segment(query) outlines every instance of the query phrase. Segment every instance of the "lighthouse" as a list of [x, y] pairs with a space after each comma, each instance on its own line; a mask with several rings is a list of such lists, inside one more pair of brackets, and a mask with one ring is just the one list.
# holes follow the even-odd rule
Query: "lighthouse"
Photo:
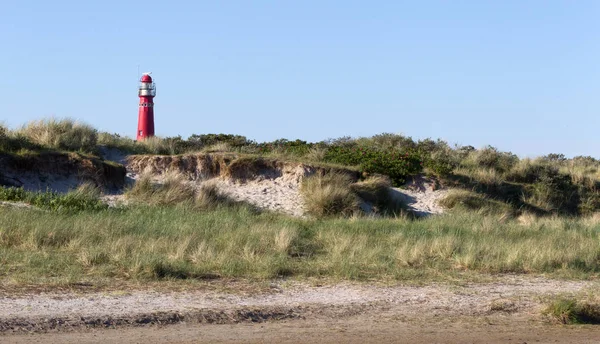
[[155, 84], [150, 76], [151, 73], [143, 73], [140, 82], [138, 94], [139, 98], [139, 112], [138, 117], [137, 140], [139, 141], [145, 139], [145, 138], [154, 136], [155, 132], [154, 121], [154, 106], [153, 99], [156, 94]]

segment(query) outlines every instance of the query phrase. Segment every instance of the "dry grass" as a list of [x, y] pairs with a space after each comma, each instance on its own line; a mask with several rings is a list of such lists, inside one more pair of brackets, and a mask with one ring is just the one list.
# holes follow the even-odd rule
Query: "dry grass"
[[151, 174], [147, 173], [143, 174], [136, 182], [133, 186], [126, 191], [125, 195], [129, 200], [139, 204], [145, 204], [153, 206], [185, 206], [196, 209], [213, 209], [220, 206], [243, 206], [244, 204], [232, 200], [218, 190], [217, 186], [209, 182], [204, 183], [198, 187], [188, 181], [184, 175], [174, 172], [168, 172], [161, 177], [160, 180], [154, 180]]
[[496, 273], [539, 273], [578, 277], [592, 276], [600, 270], [598, 258], [600, 239], [597, 227], [583, 220], [554, 217], [532, 218], [525, 224], [497, 215], [484, 216], [470, 212], [456, 212], [450, 215], [414, 220], [402, 218], [300, 219], [267, 213], [257, 214], [244, 207], [202, 210], [192, 207], [160, 207], [139, 206], [122, 209], [68, 214], [27, 209], [0, 208], [0, 282], [4, 285], [43, 284], [66, 284], [84, 281], [160, 280], [213, 278], [218, 277], [251, 278], [273, 278], [278, 276], [321, 277], [340, 279], [414, 280], [455, 278], [463, 272]]
[[196, 191], [183, 175], [176, 173], [166, 173], [160, 181], [154, 181], [151, 174], [143, 174], [130, 189], [127, 190], [125, 194], [129, 200], [147, 204], [160, 206], [182, 204], [193, 204], [196, 197]]
[[494, 169], [483, 167], [485, 168], [473, 168], [475, 169], [459, 168], [455, 169], [453, 173], [456, 175], [468, 177], [472, 182], [488, 185], [498, 185], [505, 181], [504, 175]]
[[201, 152], [204, 153], [226, 152], [235, 152], [236, 150], [229, 144], [225, 142], [221, 142], [205, 147], [202, 148]]
[[451, 190], [444, 198], [439, 201], [439, 204], [444, 207], [450, 209], [459, 209], [472, 211], [476, 211], [482, 214], [500, 214], [509, 215], [514, 213], [513, 209], [506, 203], [491, 199], [484, 195], [475, 192], [464, 190]]
[[51, 118], [27, 123], [18, 130], [17, 134], [22, 135], [34, 143], [49, 148], [63, 150], [91, 152], [95, 151], [98, 137], [96, 129], [86, 124], [70, 119], [57, 119]]
[[401, 201], [394, 197], [391, 190], [391, 182], [388, 177], [380, 175], [375, 175], [363, 181], [360, 181], [351, 185], [351, 190], [363, 200], [373, 205], [375, 213], [392, 216], [401, 214], [405, 208]]
[[338, 215], [346, 216], [350, 216], [358, 212], [360, 203], [359, 199], [351, 188], [352, 180], [347, 174], [332, 172], [323, 174], [319, 173], [303, 179], [300, 190], [305, 202], [307, 213], [319, 217]]

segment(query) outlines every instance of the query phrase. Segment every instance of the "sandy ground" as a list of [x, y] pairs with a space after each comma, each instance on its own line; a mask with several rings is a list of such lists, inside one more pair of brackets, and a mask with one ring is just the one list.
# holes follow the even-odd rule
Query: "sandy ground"
[[417, 176], [406, 184], [403, 188], [393, 188], [393, 191], [399, 199], [401, 199], [412, 211], [421, 216], [440, 214], [444, 212], [444, 209], [437, 202], [448, 194], [448, 189], [440, 189], [436, 188], [436, 183], [432, 180], [421, 176]]
[[270, 179], [265, 179], [257, 181], [252, 181], [244, 183], [236, 183], [228, 179], [215, 178], [214, 183], [225, 194], [237, 201], [242, 201], [250, 203], [260, 208], [288, 214], [294, 216], [304, 216], [304, 203], [299, 191], [299, 184], [282, 180], [282, 178]]
[[77, 343], [108, 341], [146, 343], [157, 342], [174, 343], [211, 342], [414, 342], [418, 343], [439, 342], [538, 342], [600, 342], [600, 327], [559, 325], [540, 314], [546, 300], [560, 294], [581, 294], [597, 290], [600, 286], [597, 281], [564, 281], [522, 276], [501, 276], [495, 282], [458, 285], [448, 284], [434, 284], [426, 286], [386, 286], [348, 283], [334, 285], [316, 286], [295, 282], [277, 282], [267, 291], [244, 294], [202, 290], [177, 292], [117, 291], [98, 293], [48, 293], [14, 296], [6, 295], [0, 298], [0, 343], [48, 342]]
[[600, 330], [592, 326], [559, 326], [543, 323], [533, 323], [524, 318], [508, 317], [501, 315], [489, 316], [482, 320], [456, 318], [434, 319], [419, 318], [409, 322], [400, 319], [379, 317], [374, 319], [367, 314], [339, 319], [317, 319], [295, 320], [254, 324], [217, 325], [197, 324], [184, 324], [165, 326], [152, 326], [113, 330], [89, 330], [82, 332], [38, 334], [0, 337], [3, 343], [19, 344], [32, 343], [53, 343], [75, 344], [98, 343], [134, 343], [139, 344], [162, 343], [182, 344], [195, 343], [351, 343], [355, 344], [370, 343], [414, 343], [419, 344], [442, 343], [512, 343], [516, 344], [539, 343], [558, 343], [591, 344], [600, 342]]

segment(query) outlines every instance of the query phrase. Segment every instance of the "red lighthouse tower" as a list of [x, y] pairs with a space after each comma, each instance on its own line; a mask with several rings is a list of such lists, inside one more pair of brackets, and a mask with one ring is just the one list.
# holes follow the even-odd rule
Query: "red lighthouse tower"
[[140, 84], [138, 94], [140, 100], [139, 105], [138, 125], [137, 134], [137, 140], [139, 141], [145, 139], [145, 138], [154, 136], [155, 132], [154, 123], [154, 106], [153, 99], [156, 94], [156, 89], [152, 79], [149, 73], [143, 73], [143, 74], [140, 80]]

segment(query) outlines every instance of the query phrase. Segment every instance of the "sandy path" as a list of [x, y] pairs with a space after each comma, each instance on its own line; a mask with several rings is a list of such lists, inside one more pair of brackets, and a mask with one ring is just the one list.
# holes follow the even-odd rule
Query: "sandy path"
[[195, 324], [181, 324], [162, 327], [152, 326], [114, 330], [88, 330], [81, 332], [5, 336], [0, 338], [2, 343], [19, 344], [42, 343], [53, 344], [122, 343], [148, 344], [153, 343], [187, 344], [192, 343], [349, 343], [353, 344], [374, 343], [407, 343], [420, 344], [443, 343], [457, 344], [470, 343], [509, 343], [513, 344], [540, 343], [562, 343], [585, 344], [599, 343], [600, 337], [600, 328], [593, 326], [563, 326], [545, 323], [533, 323], [527, 319], [518, 317], [508, 317], [501, 315], [490, 316], [483, 319], [445, 318], [428, 319], [419, 317], [413, 321], [379, 316], [358, 315], [339, 319], [328, 319], [312, 318], [300, 320], [254, 324], [217, 325]]
[[484, 316], [495, 313], [536, 316], [540, 313], [542, 298], [560, 293], [574, 294], [599, 289], [600, 283], [590, 281], [564, 281], [518, 276], [504, 276], [495, 283], [458, 285], [437, 284], [426, 286], [395, 286], [389, 287], [360, 284], [342, 284], [318, 287], [297, 283], [273, 284], [269, 292], [241, 295], [215, 291], [158, 292], [152, 291], [142, 291], [76, 294], [72, 293], [48, 293], [0, 297], [0, 332], [43, 331], [59, 328], [96, 327], [166, 322], [173, 323], [189, 321], [198, 322], [230, 323], [301, 318], [308, 316], [336, 317], [342, 315], [374, 312], [396, 317], [408, 317], [416, 314], [427, 317], [468, 316]]
[[599, 281], [566, 281], [524, 276], [500, 276], [494, 283], [452, 284], [433, 284], [426, 286], [386, 286], [348, 283], [318, 287], [296, 282], [272, 283], [269, 291], [252, 292], [248, 295], [218, 291], [153, 292], [145, 291], [90, 293], [50, 293], [15, 296], [6, 295], [0, 298], [0, 343], [96, 343], [101, 342], [138, 343], [239, 343], [244, 342], [267, 343], [304, 343], [308, 342], [331, 343], [392, 343], [399, 342], [422, 343], [556, 343], [596, 343], [600, 338], [600, 326], [564, 326], [551, 322], [540, 313], [546, 298], [562, 294], [581, 294], [599, 290]]

